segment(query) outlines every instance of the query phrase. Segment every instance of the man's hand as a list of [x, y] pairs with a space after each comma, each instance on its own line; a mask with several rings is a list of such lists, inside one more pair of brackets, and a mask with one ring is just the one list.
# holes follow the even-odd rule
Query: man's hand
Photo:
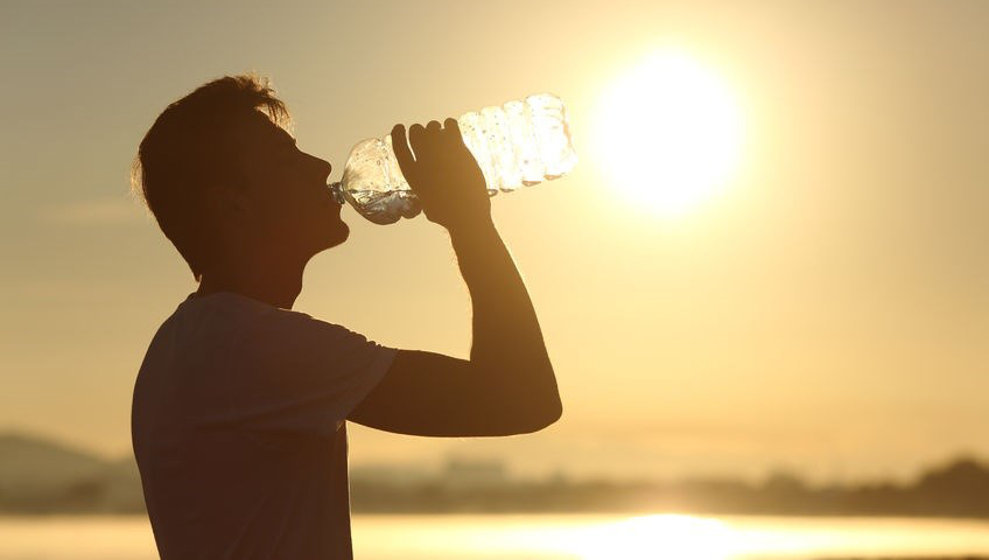
[[430, 121], [426, 127], [414, 123], [410, 128], [407, 142], [404, 125], [396, 124], [391, 133], [394, 152], [404, 176], [419, 200], [423, 211], [428, 220], [438, 224], [450, 231], [491, 223], [490, 202], [483, 174], [472, 154], [463, 143], [461, 133], [455, 119], [447, 118], [442, 128], [438, 121]]

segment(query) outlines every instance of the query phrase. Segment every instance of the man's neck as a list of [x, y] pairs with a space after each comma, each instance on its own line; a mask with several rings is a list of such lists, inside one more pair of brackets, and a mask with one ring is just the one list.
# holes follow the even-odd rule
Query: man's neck
[[233, 265], [228, 264], [203, 273], [196, 295], [202, 296], [218, 292], [233, 292], [284, 309], [291, 309], [302, 288], [302, 277], [306, 263], [283, 263], [257, 263]]

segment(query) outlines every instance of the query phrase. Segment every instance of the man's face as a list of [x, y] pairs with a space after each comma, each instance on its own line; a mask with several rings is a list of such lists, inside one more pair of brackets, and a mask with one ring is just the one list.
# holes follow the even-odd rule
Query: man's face
[[349, 234], [349, 228], [340, 218], [342, 205], [336, 202], [325, 184], [332, 168], [329, 163], [299, 150], [293, 138], [283, 129], [270, 122], [264, 115], [258, 113], [257, 118], [244, 123], [243, 132], [238, 140], [242, 143], [240, 167], [243, 171], [246, 184], [247, 225], [258, 244], [272, 246], [276, 250], [299, 252], [307, 257], [344, 242]]

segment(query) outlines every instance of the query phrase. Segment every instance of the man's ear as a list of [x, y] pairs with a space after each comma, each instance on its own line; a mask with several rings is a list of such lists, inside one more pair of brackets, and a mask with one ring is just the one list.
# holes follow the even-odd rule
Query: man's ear
[[224, 185], [214, 184], [207, 188], [204, 193], [205, 208], [211, 220], [219, 222], [233, 222], [240, 221], [253, 212], [253, 206], [249, 197], [245, 191]]

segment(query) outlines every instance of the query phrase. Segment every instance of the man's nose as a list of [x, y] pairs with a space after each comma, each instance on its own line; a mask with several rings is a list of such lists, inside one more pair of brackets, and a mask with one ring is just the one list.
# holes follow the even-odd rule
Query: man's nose
[[327, 161], [320, 158], [313, 158], [316, 160], [319, 171], [323, 174], [324, 178], [328, 178], [332, 170], [332, 165]]

